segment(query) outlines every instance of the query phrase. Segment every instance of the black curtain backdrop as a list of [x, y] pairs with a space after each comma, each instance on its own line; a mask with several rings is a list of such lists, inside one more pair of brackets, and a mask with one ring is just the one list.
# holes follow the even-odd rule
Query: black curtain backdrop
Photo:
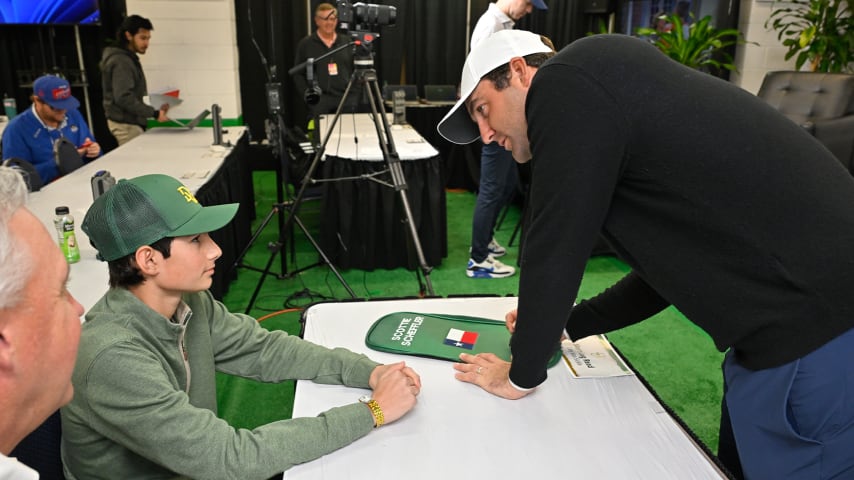
[[409, 0], [400, 7], [406, 11], [406, 23], [402, 25], [404, 32], [403, 45], [404, 49], [402, 63], [407, 84], [418, 84], [419, 95], [423, 96], [423, 86], [427, 84], [459, 84], [459, 78], [465, 58], [466, 18], [466, 2], [458, 0], [438, 1]]
[[[380, 84], [415, 84], [422, 95], [425, 84], [457, 84], [467, 50], [466, 18], [468, 13], [472, 27], [487, 7], [489, 0], [472, 0], [469, 13], [466, 0], [382, 0], [375, 3], [397, 7], [397, 25], [379, 29], [380, 38], [374, 45], [375, 64]], [[319, 0], [235, 0], [242, 114], [253, 138], [265, 139], [264, 122], [269, 117], [265, 85], [271, 80], [271, 67], [275, 67], [276, 79], [281, 85], [283, 104], [282, 114], [286, 125], [304, 127], [307, 114], [302, 92], [297, 92], [287, 72], [293, 65], [296, 43], [309, 33], [307, 19]], [[0, 91], [16, 99], [19, 111], [28, 107], [31, 90], [21, 72], [47, 73], [79, 70], [73, 26], [0, 26]], [[107, 152], [116, 145], [108, 132], [101, 104], [102, 98], [98, 64], [103, 48], [114, 39], [117, 26], [127, 13], [124, 0], [101, 0], [101, 25], [79, 26], [87, 86], [75, 82], [72, 93], [82, 101], [86, 87], [93, 121], [90, 127]], [[520, 21], [517, 27], [548, 35], [559, 48], [585, 34], [579, 0], [548, 0], [548, 12], [535, 11]]]
[[[396, 25], [378, 28], [380, 37], [373, 46], [375, 68], [380, 84], [415, 84], [421, 96], [425, 84], [459, 84], [461, 71], [468, 49], [467, 14], [472, 28], [490, 2], [486, 0], [472, 0], [469, 12], [465, 0], [382, 0], [371, 3], [396, 7]], [[293, 65], [296, 43], [310, 32], [305, 19], [312, 13], [319, 0], [235, 0], [240, 62], [241, 96], [244, 118], [254, 138], [265, 138], [264, 121], [268, 116], [265, 91], [270, 66], [276, 66], [284, 100], [283, 115], [287, 126], [304, 128], [308, 116], [301, 92], [297, 92], [287, 72]], [[517, 27], [549, 36], [558, 49], [585, 34], [578, 0], [547, 0], [550, 9], [545, 12], [536, 10], [517, 23]], [[259, 49], [267, 61], [267, 68], [263, 65]]]
[[281, 84], [280, 94], [283, 101], [282, 113], [286, 126], [303, 125], [307, 115], [307, 110], [302, 100], [303, 92], [297, 92], [287, 71], [292, 67], [297, 43], [308, 34], [306, 26], [306, 2], [302, 0], [235, 0], [241, 102], [244, 120], [254, 139], [266, 138], [263, 121], [270, 118], [267, 102], [266, 84], [274, 79]]
[[539, 33], [550, 38], [558, 51], [573, 41], [586, 35], [587, 31], [583, 27], [585, 20], [581, 10], [581, 1], [561, 0], [546, 0], [549, 9], [545, 11], [535, 10], [530, 14], [523, 18], [516, 24], [515, 28]]

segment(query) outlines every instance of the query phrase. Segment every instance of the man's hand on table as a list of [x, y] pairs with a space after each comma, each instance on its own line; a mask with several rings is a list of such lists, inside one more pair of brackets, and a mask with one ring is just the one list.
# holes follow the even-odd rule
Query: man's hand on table
[[524, 391], [518, 389], [511, 384], [509, 378], [510, 362], [505, 361], [491, 353], [483, 353], [476, 355], [460, 354], [461, 363], [455, 363], [454, 368], [457, 372], [454, 377], [461, 381], [479, 386], [486, 391], [500, 397], [513, 400], [521, 398], [532, 392], [533, 389]]

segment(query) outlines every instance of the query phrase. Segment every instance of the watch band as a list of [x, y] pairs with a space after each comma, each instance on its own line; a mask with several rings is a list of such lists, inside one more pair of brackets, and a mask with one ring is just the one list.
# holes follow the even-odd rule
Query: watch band
[[363, 403], [370, 409], [375, 420], [375, 427], [373, 428], [378, 428], [384, 424], [384, 415], [381, 408], [376, 400], [366, 396], [359, 399], [359, 401]]

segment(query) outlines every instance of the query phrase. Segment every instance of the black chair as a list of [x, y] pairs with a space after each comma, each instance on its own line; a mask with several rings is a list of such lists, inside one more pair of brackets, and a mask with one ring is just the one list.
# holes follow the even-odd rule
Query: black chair
[[38, 191], [43, 187], [44, 183], [36, 168], [29, 162], [25, 160], [17, 158], [9, 158], [2, 162], [2, 165], [15, 169], [21, 174], [25, 181], [30, 192], [34, 192]]
[[850, 172], [854, 173], [854, 103], [854, 75], [842, 73], [776, 71], [767, 73], [757, 95], [809, 132], [829, 149]]
[[38, 472], [41, 480], [61, 480], [65, 478], [63, 472], [60, 452], [61, 436], [61, 421], [59, 409], [40, 426], [21, 441], [12, 451], [9, 456], [17, 458], [17, 460]]

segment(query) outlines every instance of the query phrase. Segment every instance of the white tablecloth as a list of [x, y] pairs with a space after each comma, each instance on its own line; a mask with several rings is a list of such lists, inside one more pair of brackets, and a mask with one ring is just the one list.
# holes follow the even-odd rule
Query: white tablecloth
[[[332, 130], [328, 132], [329, 126], [334, 116], [324, 116], [320, 118], [320, 131], [323, 138], [329, 136], [324, 155], [339, 157], [359, 161], [381, 161], [383, 158], [376, 127], [371, 114], [363, 113], [342, 114]], [[411, 160], [428, 158], [438, 155], [438, 151], [428, 142], [410, 125], [390, 125], [391, 134], [400, 160]], [[391, 117], [389, 113], [387, 121], [391, 124]]]
[[[345, 347], [363, 353], [382, 363], [404, 360], [421, 375], [423, 387], [416, 406], [408, 415], [331, 454], [285, 472], [286, 480], [345, 479], [491, 479], [672, 479], [677, 480], [724, 478], [715, 466], [660, 405], [635, 376], [594, 379], [573, 379], [563, 361], [550, 370], [548, 380], [529, 396], [515, 401], [497, 398], [472, 385], [455, 380], [451, 362], [370, 351], [363, 339], [370, 325], [383, 314], [396, 311], [461, 314], [499, 319], [516, 304], [516, 298], [462, 298], [318, 304], [306, 312], [305, 339], [327, 346]], [[293, 417], [313, 416], [329, 408], [354, 402], [365, 390], [300, 381], [297, 385]]]

